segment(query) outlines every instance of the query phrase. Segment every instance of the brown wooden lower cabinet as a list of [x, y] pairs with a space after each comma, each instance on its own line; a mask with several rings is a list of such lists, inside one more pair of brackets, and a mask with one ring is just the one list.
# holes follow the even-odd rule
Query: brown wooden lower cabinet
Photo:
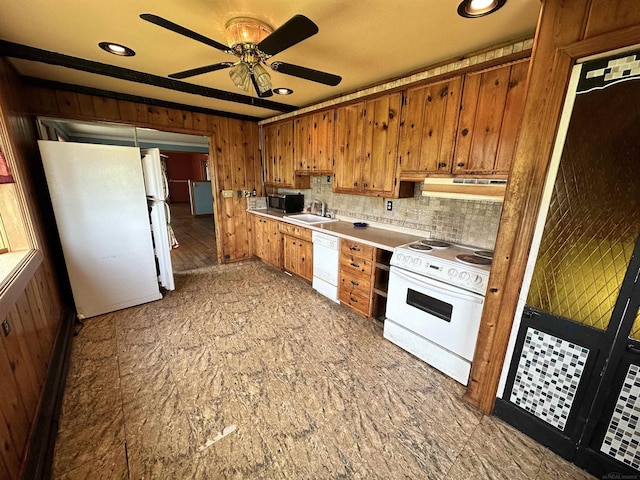
[[307, 241], [287, 234], [283, 234], [283, 269], [308, 281], [311, 282], [313, 277], [313, 247], [312, 242]]
[[252, 215], [252, 242], [253, 254], [270, 264], [281, 269], [281, 239], [277, 221], [256, 215]]
[[251, 226], [252, 250], [254, 255], [277, 268], [281, 268], [306, 280], [311, 283], [313, 276], [313, 247], [311, 230], [303, 227], [263, 217], [259, 215], [251, 214]]
[[341, 303], [366, 316], [379, 321], [384, 321], [386, 306], [388, 281], [389, 277], [389, 264], [392, 252], [342, 238], [341, 245], [339, 280], [339, 299]]
[[283, 253], [283, 269], [304, 279], [311, 283], [313, 276], [313, 254], [312, 231], [309, 229], [283, 222], [279, 222], [279, 230], [282, 237]]
[[371, 313], [371, 308], [373, 277], [374, 270], [373, 265], [373, 260], [376, 248], [361, 243], [341, 238], [340, 251], [339, 276], [339, 299], [341, 303], [366, 316], [369, 317]]
[[[342, 304], [365, 316], [382, 321], [385, 314], [389, 266], [391, 252], [358, 242], [345, 239], [340, 240], [339, 281], [339, 299]], [[269, 264], [282, 269], [311, 283], [313, 278], [313, 252], [312, 233], [310, 229], [251, 214], [252, 238], [253, 254]]]

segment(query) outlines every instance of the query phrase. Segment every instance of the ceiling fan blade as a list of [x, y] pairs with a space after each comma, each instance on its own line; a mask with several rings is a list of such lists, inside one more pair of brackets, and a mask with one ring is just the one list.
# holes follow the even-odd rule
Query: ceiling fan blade
[[205, 44], [227, 53], [230, 49], [228, 46], [211, 39], [163, 18], [153, 14], [144, 13], [139, 16], [144, 20], [159, 26], [174, 32]]
[[262, 98], [269, 97], [273, 96], [273, 92], [271, 89], [263, 93], [260, 93], [260, 90], [255, 76], [253, 72], [250, 75], [251, 81], [256, 92], [258, 96], [258, 97]]
[[282, 73], [331, 86], [336, 86], [341, 82], [342, 78], [339, 76], [324, 72], [300, 66], [282, 62], [274, 62], [269, 65], [273, 70]]
[[264, 39], [257, 45], [259, 50], [268, 55], [272, 56], [316, 34], [319, 30], [316, 24], [306, 17], [302, 15], [296, 15]]
[[219, 63], [200, 67], [180, 72], [173, 73], [169, 75], [168, 74], [169, 78], [182, 79], [215, 71], [231, 67], [235, 64], [232, 62], [223, 62]]

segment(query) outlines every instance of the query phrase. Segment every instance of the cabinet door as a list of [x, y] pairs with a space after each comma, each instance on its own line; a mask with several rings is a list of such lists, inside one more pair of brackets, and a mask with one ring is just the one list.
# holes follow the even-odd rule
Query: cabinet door
[[287, 235], [282, 235], [283, 255], [283, 268], [288, 271], [294, 274], [298, 275], [298, 262], [299, 248], [298, 243], [301, 242], [294, 237]]
[[265, 219], [265, 229], [266, 245], [265, 260], [276, 267], [281, 268], [281, 236], [278, 227], [278, 222], [274, 220]]
[[397, 157], [397, 148], [399, 135], [400, 113], [402, 94], [396, 94], [388, 95], [366, 102], [364, 112], [365, 133], [364, 138], [364, 151], [362, 173], [362, 189], [369, 194], [393, 196]]
[[288, 121], [283, 123], [279, 123], [277, 127], [277, 154], [278, 176], [278, 185], [284, 187], [295, 187], [295, 181], [293, 159], [293, 121]]
[[506, 104], [503, 119], [497, 156], [494, 166], [494, 172], [508, 174], [512, 161], [515, 150], [516, 141], [523, 115], [527, 83], [527, 79], [529, 64], [529, 60], [515, 64], [511, 68]]
[[[516, 64], [503, 66], [482, 72], [468, 74], [465, 79], [454, 159], [453, 173], [498, 173], [498, 168], [505, 174], [510, 164], [524, 103], [524, 93], [528, 60]], [[499, 160], [499, 151], [504, 128], [505, 142], [510, 144], [505, 146]]]
[[258, 216], [252, 214], [250, 218], [251, 220], [250, 226], [251, 228], [251, 240], [252, 254], [256, 256], [260, 257], [260, 237], [259, 233], [260, 225]]
[[294, 129], [293, 152], [295, 165], [294, 170], [298, 173], [306, 173], [312, 170], [313, 162], [313, 140], [312, 133], [313, 115], [304, 115], [295, 119], [294, 124]]
[[333, 145], [334, 125], [334, 120], [335, 110], [331, 110], [313, 114], [311, 125], [312, 151], [313, 153], [311, 171], [317, 174], [331, 174], [332, 170], [331, 157]]
[[313, 246], [312, 242], [302, 240], [298, 240], [299, 250], [299, 254], [298, 258], [299, 262], [298, 267], [298, 274], [304, 279], [311, 282], [313, 277]]
[[452, 79], [418, 87], [407, 90], [402, 109], [402, 115], [400, 127], [399, 154], [399, 179], [421, 181], [427, 173], [439, 173], [446, 174], [451, 172], [455, 138], [460, 106], [462, 79], [461, 75]]
[[362, 190], [361, 183], [361, 166], [363, 143], [363, 116], [364, 102], [339, 107], [336, 111], [334, 144], [333, 149], [334, 177], [333, 192], [358, 192]]
[[265, 175], [265, 185], [274, 186], [278, 184], [277, 141], [277, 124], [270, 124], [262, 126], [262, 158]]
[[253, 254], [266, 261], [269, 261], [269, 256], [267, 246], [267, 220], [257, 215], [252, 215], [253, 218], [252, 223], [252, 232]]

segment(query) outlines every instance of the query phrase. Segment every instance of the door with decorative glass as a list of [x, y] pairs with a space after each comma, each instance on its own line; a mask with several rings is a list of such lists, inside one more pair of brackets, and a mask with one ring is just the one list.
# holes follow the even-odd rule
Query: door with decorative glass
[[496, 405], [496, 414], [566, 458], [599, 475], [615, 472], [640, 473], [640, 428], [636, 427], [640, 410], [640, 323], [638, 319], [638, 279], [640, 272], [640, 136], [640, 54], [626, 53], [576, 65], [564, 116], [570, 120], [559, 135], [555, 165], [557, 173], [547, 196], [548, 207], [535, 263], [528, 277], [529, 287], [504, 394]]

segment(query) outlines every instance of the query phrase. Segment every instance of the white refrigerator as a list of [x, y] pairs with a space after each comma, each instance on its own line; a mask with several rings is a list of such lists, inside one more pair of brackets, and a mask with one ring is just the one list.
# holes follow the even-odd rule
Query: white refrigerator
[[[157, 148], [157, 167], [153, 161], [154, 153], [146, 163], [147, 188], [143, 174], [143, 157], [139, 148], [40, 140], [39, 145], [46, 178], [77, 312], [79, 318], [86, 318], [160, 299], [159, 281], [166, 282], [165, 288], [173, 288], [173, 274], [171, 270], [170, 249], [166, 234], [167, 222], [162, 195], [152, 189], [161, 181], [156, 177], [160, 163]], [[152, 220], [155, 224], [156, 238], [152, 237]], [[147, 196], [151, 197], [152, 208], [149, 213]]]

